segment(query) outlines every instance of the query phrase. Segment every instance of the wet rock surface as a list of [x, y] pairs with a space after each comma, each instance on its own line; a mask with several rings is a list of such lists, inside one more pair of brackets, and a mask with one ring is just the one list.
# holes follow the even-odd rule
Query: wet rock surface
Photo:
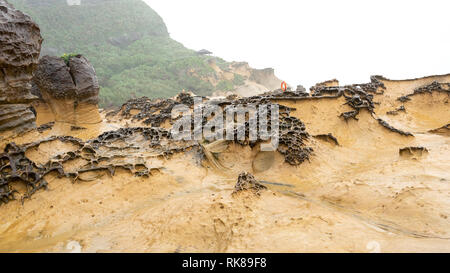
[[33, 80], [37, 88], [36, 94], [41, 96], [46, 102], [52, 99], [77, 98], [77, 92], [74, 80], [71, 75], [69, 67], [62, 58], [54, 56], [43, 56], [40, 60], [36, 71]]
[[98, 96], [100, 90], [97, 78], [94, 67], [90, 63], [85, 57], [81, 55], [76, 55], [78, 56], [71, 57], [68, 62], [69, 62], [70, 74], [76, 87], [77, 103], [86, 103], [93, 104], [97, 105], [99, 100]]
[[42, 39], [38, 25], [32, 21], [30, 17], [15, 9], [12, 5], [5, 1], [1, 0], [0, 3], [0, 131], [10, 131], [13, 135], [30, 129], [35, 127], [35, 116], [30, 107], [30, 103], [37, 98], [31, 94], [31, 81], [33, 72], [37, 65], [41, 47]]
[[35, 115], [31, 109], [29, 104], [4, 104], [0, 106], [0, 132], [5, 131], [10, 131], [18, 133], [26, 131], [31, 129], [35, 127]]
[[38, 66], [33, 79], [33, 92], [44, 102], [50, 107], [57, 121], [61, 121], [74, 124], [83, 123], [95, 123], [101, 121], [97, 109], [99, 90], [99, 85], [94, 69], [87, 59], [81, 55], [69, 57], [67, 62], [63, 59], [59, 57], [49, 56], [45, 56], [40, 59]]

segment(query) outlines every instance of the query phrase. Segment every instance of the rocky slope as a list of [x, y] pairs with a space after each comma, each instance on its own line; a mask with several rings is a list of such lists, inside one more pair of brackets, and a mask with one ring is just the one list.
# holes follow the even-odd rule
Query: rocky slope
[[282, 81], [278, 78], [276, 76], [272, 68], [258, 69], [251, 68], [247, 62], [232, 62], [226, 65], [222, 64], [222, 69], [217, 64], [216, 59], [210, 59], [208, 62], [209, 66], [216, 72], [213, 76], [205, 77], [204, 80], [208, 81], [214, 86], [220, 86], [220, 84], [229, 81], [234, 81], [238, 77], [243, 81], [224, 88], [216, 88], [220, 90], [214, 92], [212, 96], [223, 96], [232, 94], [236, 94], [243, 97], [247, 97], [256, 95], [280, 88]]

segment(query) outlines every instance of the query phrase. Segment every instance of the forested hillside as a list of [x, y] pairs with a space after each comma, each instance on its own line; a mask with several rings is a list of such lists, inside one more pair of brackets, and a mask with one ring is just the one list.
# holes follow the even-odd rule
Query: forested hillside
[[151, 98], [172, 96], [185, 89], [200, 95], [206, 95], [218, 90], [226, 91], [244, 83], [242, 79], [238, 74], [234, 79], [219, 80], [218, 84], [211, 83], [207, 78], [217, 78], [214, 71], [208, 63], [209, 59], [214, 58], [216, 64], [225, 70], [228, 64], [219, 58], [200, 55], [170, 38], [168, 31], [161, 17], [142, 0], [82, 0], [80, 5], [68, 5], [66, 0], [9, 0], [14, 6], [28, 14], [39, 24], [44, 40], [41, 56], [46, 55], [53, 55], [60, 56], [64, 54], [77, 53], [85, 55], [95, 67], [101, 87], [100, 102], [102, 106], [119, 105], [128, 99], [134, 97], [147, 96]]

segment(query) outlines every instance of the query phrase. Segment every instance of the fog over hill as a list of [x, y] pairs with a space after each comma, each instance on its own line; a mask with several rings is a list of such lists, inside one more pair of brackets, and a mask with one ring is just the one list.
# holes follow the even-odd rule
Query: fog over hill
[[195, 51], [187, 48], [170, 37], [164, 21], [151, 7], [141, 0], [83, 0], [80, 5], [68, 5], [65, 0], [10, 0], [13, 5], [31, 16], [39, 24], [44, 41], [41, 56], [48, 55], [60, 56], [66, 53], [84, 54], [95, 67], [101, 88], [100, 101], [101, 106], [119, 105], [131, 98], [146, 96], [152, 98], [173, 96], [186, 89], [200, 95], [209, 95], [215, 92], [233, 91], [248, 85], [254, 89], [265, 91], [274, 88], [250, 80], [251, 70], [246, 73], [235, 73], [231, 64], [217, 57], [199, 54]]
[[403, 79], [420, 77], [426, 75], [448, 73], [450, 60], [450, 39], [448, 33], [450, 23], [448, 19], [449, 1], [443, 0], [422, 1], [418, 0], [406, 1], [373, 0], [369, 1], [347, 0], [342, 1], [324, 0], [308, 1], [274, 0], [236, 0], [220, 1], [198, 0], [187, 1], [181, 0], [144, 0], [163, 17], [172, 37], [190, 48], [201, 48], [205, 47], [226, 60], [244, 60], [257, 69], [267, 66], [275, 68], [278, 76], [292, 85], [301, 84], [308, 87], [322, 81], [337, 78], [341, 83], [348, 84], [366, 82], [371, 75], [383, 75], [389, 78]]

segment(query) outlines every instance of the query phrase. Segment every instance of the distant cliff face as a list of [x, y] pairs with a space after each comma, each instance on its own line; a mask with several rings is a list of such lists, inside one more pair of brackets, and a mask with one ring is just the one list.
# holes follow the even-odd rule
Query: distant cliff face
[[[60, 56], [65, 53], [81, 54], [87, 57], [95, 68], [101, 89], [99, 99], [100, 105], [104, 107], [121, 104], [131, 98], [145, 96], [152, 98], [173, 96], [185, 89], [199, 95], [210, 95], [216, 92], [241, 91], [237, 93], [244, 95], [249, 90], [265, 92], [275, 86], [272, 80], [256, 76], [255, 80], [248, 79], [249, 75], [243, 79], [240, 72], [227, 69], [231, 64], [219, 58], [200, 54], [171, 39], [164, 21], [157, 13], [141, 0], [83, 0], [78, 4], [69, 3], [65, 0], [9, 0], [15, 6], [31, 16], [40, 25], [44, 41], [41, 55]], [[219, 67], [220, 71], [210, 65], [211, 60]], [[246, 88], [248, 80], [252, 83]]]
[[36, 97], [30, 94], [32, 74], [36, 67], [41, 47], [42, 39], [38, 25], [33, 22], [30, 17], [17, 10], [6, 1], [0, 0], [0, 132], [2, 136], [6, 136], [21, 132], [34, 127], [35, 125], [35, 116], [29, 105]]
[[[215, 59], [211, 59], [209, 62], [210, 67], [215, 71], [214, 77], [209, 77], [207, 80], [217, 87], [217, 91], [213, 93], [218, 96], [222, 95], [226, 95], [231, 92], [243, 97], [252, 96], [260, 94], [280, 88], [282, 81], [275, 76], [274, 69], [270, 68], [258, 69], [251, 68], [247, 62], [234, 62], [222, 64], [221, 67], [218, 66]], [[228, 89], [221, 88], [220, 83], [230, 81], [233, 83], [233, 87]]]

